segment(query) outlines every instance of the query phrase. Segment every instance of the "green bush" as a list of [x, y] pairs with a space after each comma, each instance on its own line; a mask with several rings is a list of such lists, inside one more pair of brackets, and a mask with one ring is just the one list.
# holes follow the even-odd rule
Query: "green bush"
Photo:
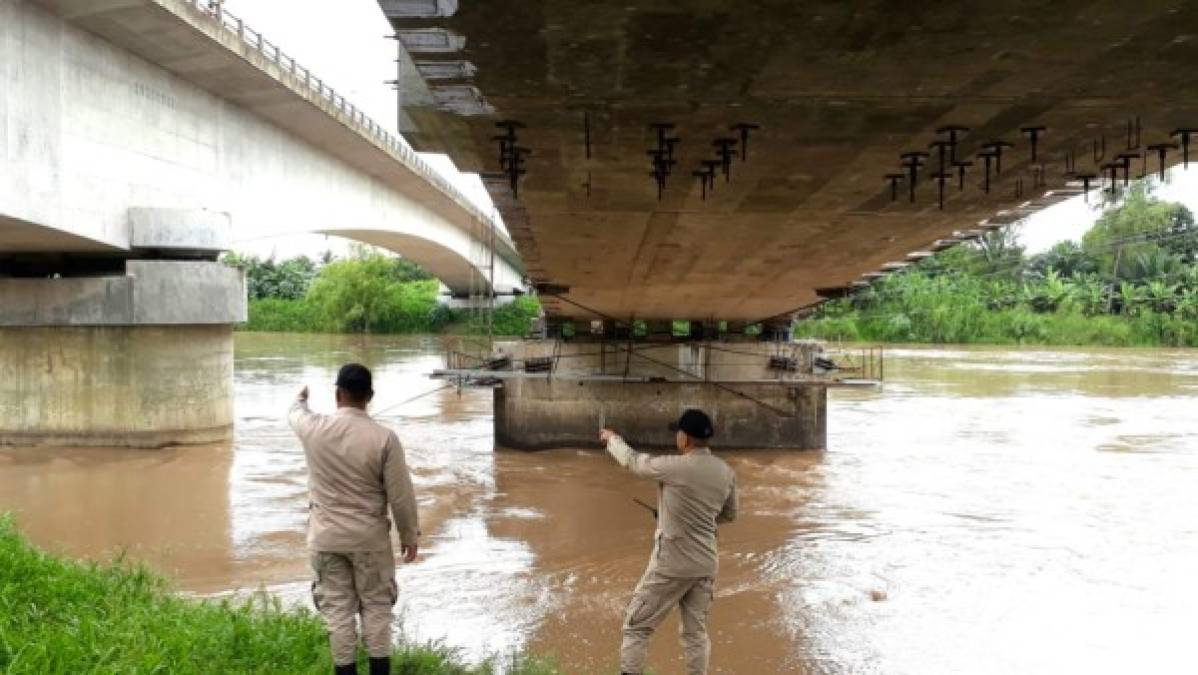
[[257, 300], [250, 300], [248, 308], [248, 321], [243, 325], [242, 330], [265, 332], [317, 332], [323, 329], [324, 324], [315, 306], [304, 299], [292, 300], [277, 298], [268, 298]]
[[[496, 336], [524, 336], [529, 333], [532, 320], [540, 315], [540, 303], [536, 297], [525, 295], [516, 298], [511, 302], [495, 308], [492, 317], [491, 333]], [[485, 319], [475, 316], [468, 310], [460, 310], [454, 314], [461, 322], [454, 327], [455, 331], [470, 335], [484, 335], [488, 332]]]

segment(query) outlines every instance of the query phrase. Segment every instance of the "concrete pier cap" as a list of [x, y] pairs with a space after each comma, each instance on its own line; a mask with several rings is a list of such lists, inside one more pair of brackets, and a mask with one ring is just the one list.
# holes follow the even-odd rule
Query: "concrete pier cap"
[[[730, 343], [712, 341], [679, 343], [564, 342], [547, 340], [497, 343], [496, 354], [509, 360], [515, 373], [502, 379], [502, 384], [494, 390], [495, 435], [498, 446], [525, 451], [567, 447], [599, 447], [598, 432], [603, 426], [617, 431], [636, 448], [673, 449], [675, 436], [666, 426], [688, 408], [700, 408], [712, 417], [716, 432], [710, 443], [714, 449], [771, 449], [818, 450], [826, 447], [827, 383], [814, 378], [814, 360], [823, 350], [818, 342]], [[538, 372], [535, 363], [551, 369]]]
[[230, 214], [212, 211], [138, 207], [128, 209], [130, 236], [130, 248], [136, 251], [154, 251], [169, 252], [175, 256], [197, 257], [214, 259], [222, 252], [230, 249], [232, 242], [232, 226]]
[[[247, 320], [244, 273], [216, 262], [191, 260], [126, 260], [124, 274], [86, 277], [0, 279], [0, 445], [104, 446], [153, 448], [182, 444], [230, 441], [233, 428], [233, 324]], [[204, 250], [197, 239], [179, 239], [187, 251]], [[163, 234], [152, 227], [141, 231], [153, 240]]]

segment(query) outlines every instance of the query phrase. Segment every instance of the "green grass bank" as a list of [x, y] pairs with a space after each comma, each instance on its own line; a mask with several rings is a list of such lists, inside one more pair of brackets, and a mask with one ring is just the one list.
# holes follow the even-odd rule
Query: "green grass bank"
[[1068, 347], [1198, 347], [1198, 320], [1161, 313], [1147, 312], [1134, 317], [1105, 315], [1091, 316], [1069, 311], [1042, 313], [1025, 308], [991, 309], [984, 306], [958, 305], [909, 314], [899, 310], [886, 314], [847, 310], [840, 314], [799, 322], [795, 326], [796, 337], [833, 341], [914, 344], [1022, 345]]
[[[75, 562], [47, 554], [32, 546], [17, 530], [11, 517], [0, 516], [0, 672], [12, 675], [61, 673], [180, 674], [239, 673], [326, 674], [332, 671], [326, 634], [318, 618], [306, 611], [284, 609], [274, 600], [262, 594], [247, 600], [194, 600], [175, 595], [167, 581], [144, 567], [121, 560], [106, 564]], [[448, 650], [432, 646], [407, 645], [396, 648], [392, 672], [410, 674], [483, 674], [498, 671], [494, 664], [466, 665]], [[552, 666], [538, 660], [508, 657], [502, 660], [507, 671], [523, 675], [538, 675], [557, 672]]]

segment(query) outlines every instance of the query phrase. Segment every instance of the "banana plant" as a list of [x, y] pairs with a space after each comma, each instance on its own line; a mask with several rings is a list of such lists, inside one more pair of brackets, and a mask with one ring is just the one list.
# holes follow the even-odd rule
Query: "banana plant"
[[1054, 269], [1049, 269], [1045, 274], [1044, 279], [1040, 286], [1038, 295], [1039, 303], [1038, 311], [1054, 311], [1068, 304], [1072, 295], [1071, 285]]
[[1177, 285], [1171, 285], [1159, 280], [1154, 280], [1144, 289], [1145, 299], [1154, 311], [1161, 313], [1170, 313], [1174, 310], [1178, 287]]
[[1119, 294], [1118, 295], [1122, 305], [1122, 313], [1131, 316], [1138, 315], [1140, 310], [1146, 302], [1147, 294], [1143, 288], [1127, 281], [1120, 282]]
[[1175, 310], [1176, 314], [1185, 319], [1198, 321], [1198, 289], [1191, 288], [1183, 291], [1178, 297]]
[[1087, 274], [1074, 279], [1072, 285], [1073, 294], [1072, 301], [1086, 316], [1094, 316], [1107, 313], [1110, 307], [1110, 289], [1108, 284], [1095, 274]]

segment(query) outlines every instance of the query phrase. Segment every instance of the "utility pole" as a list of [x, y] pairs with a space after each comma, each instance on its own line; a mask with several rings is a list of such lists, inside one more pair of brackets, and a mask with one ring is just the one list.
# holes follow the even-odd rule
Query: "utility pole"
[[[1114, 302], [1116, 287], [1119, 282], [1118, 271], [1124, 246], [1120, 245], [1117, 249], [1113, 265], [1111, 291], [1108, 303], [1108, 314], [1113, 313]], [[1122, 309], [1123, 314], [1127, 314], [1127, 308], [1125, 304]], [[1126, 303], [1126, 299], [1122, 300]]]
[[488, 348], [488, 356], [493, 350], [494, 341], [493, 336], [493, 316], [495, 308], [495, 296], [496, 292], [495, 281], [495, 223], [492, 219], [488, 224], [489, 273], [490, 281], [489, 286], [487, 320]]

